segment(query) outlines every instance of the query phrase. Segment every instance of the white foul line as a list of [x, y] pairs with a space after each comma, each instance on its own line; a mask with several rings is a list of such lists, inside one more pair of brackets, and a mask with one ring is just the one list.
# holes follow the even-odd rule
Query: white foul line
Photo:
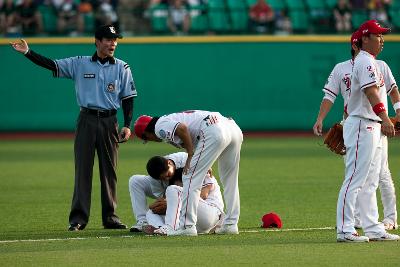
[[[0, 244], [8, 243], [29, 242], [43, 242], [60, 241], [79, 240], [100, 239], [121, 238], [132, 238], [136, 236], [133, 233], [132, 235], [114, 236], [113, 237], [109, 236], [87, 237], [75, 237], [59, 238], [37, 239], [33, 239], [11, 240], [0, 240]], [[305, 231], [326, 230], [333, 230], [336, 228], [334, 227], [317, 227], [315, 228], [303, 228], [281, 229], [265, 229], [261, 228], [257, 230], [240, 230], [240, 233], [248, 233], [269, 232], [282, 232], [301, 231]]]

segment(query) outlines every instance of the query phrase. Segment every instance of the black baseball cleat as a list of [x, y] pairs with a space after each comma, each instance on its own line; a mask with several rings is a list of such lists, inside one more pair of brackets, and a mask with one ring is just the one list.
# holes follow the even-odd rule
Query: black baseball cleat
[[124, 224], [120, 222], [112, 222], [114, 223], [109, 223], [104, 225], [104, 229], [127, 229], [128, 227]]
[[82, 224], [76, 223], [71, 223], [68, 229], [68, 231], [78, 231], [82, 230], [87, 226]]

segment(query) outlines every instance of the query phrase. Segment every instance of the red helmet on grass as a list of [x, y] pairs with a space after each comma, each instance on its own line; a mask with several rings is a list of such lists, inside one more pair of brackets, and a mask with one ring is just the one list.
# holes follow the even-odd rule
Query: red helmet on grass
[[282, 223], [281, 219], [277, 213], [271, 212], [272, 213], [265, 214], [262, 218], [262, 223], [261, 227], [264, 228], [282, 228]]

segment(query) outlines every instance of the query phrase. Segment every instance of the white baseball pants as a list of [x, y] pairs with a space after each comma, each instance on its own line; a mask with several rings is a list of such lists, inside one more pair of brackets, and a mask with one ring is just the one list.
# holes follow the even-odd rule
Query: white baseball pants
[[146, 213], [148, 209], [147, 198], [148, 197], [155, 199], [157, 197], [153, 195], [151, 188], [151, 182], [152, 177], [144, 175], [133, 175], [129, 180], [129, 190], [133, 213], [137, 222], [142, 221], [146, 221]]
[[379, 176], [379, 187], [381, 195], [381, 200], [383, 205], [384, 213], [384, 218], [382, 222], [386, 223], [390, 223], [396, 225], [397, 223], [397, 215], [396, 198], [395, 189], [391, 173], [389, 168], [388, 161], [388, 138], [385, 136], [383, 136], [382, 141], [382, 163], [381, 170]]
[[[382, 146], [381, 167], [379, 175], [379, 187], [381, 195], [381, 199], [383, 207], [383, 211], [384, 217], [382, 221], [384, 223], [389, 223], [395, 225], [397, 224], [397, 216], [396, 197], [394, 184], [388, 164], [388, 140], [386, 136], [382, 136]], [[358, 206], [358, 202], [357, 200], [355, 215], [355, 220], [356, 224], [361, 225], [360, 220], [361, 222]]]
[[238, 182], [240, 155], [241, 145], [243, 141], [243, 136], [241, 130], [233, 120], [217, 115], [217, 123], [209, 124], [203, 123], [201, 129], [199, 136], [199, 140], [195, 148], [194, 155], [191, 160], [189, 173], [183, 176], [183, 198], [180, 223], [181, 228], [196, 225], [198, 214], [198, 205], [200, 198], [200, 192], [203, 180], [207, 172], [212, 166], [215, 161], [218, 160], [218, 167], [220, 180], [222, 184], [226, 212], [226, 216], [224, 220], [224, 224], [237, 224], [239, 219], [240, 211], [240, 204]]
[[[170, 226], [176, 231], [179, 227], [179, 222], [182, 203], [182, 194], [183, 188], [175, 185], [167, 186], [166, 193], [167, 208], [166, 215], [161, 215], [155, 214], [149, 209], [146, 214], [147, 222], [151, 225], [157, 228], [163, 226], [164, 224]], [[198, 233], [207, 233], [216, 226], [219, 220], [222, 213], [218, 208], [208, 203], [204, 200], [200, 199], [198, 206], [198, 218], [196, 228]]]
[[378, 186], [382, 152], [382, 141], [381, 126], [379, 123], [370, 121], [366, 119], [351, 116], [346, 119], [344, 126], [344, 141], [346, 148], [346, 155], [345, 178], [340, 191], [337, 204], [337, 234], [348, 233], [355, 233], [354, 222], [354, 213], [357, 197], [359, 201], [359, 207], [362, 225], [364, 233], [381, 234], [386, 233], [383, 224], [378, 222], [379, 218], [376, 196], [376, 190]]

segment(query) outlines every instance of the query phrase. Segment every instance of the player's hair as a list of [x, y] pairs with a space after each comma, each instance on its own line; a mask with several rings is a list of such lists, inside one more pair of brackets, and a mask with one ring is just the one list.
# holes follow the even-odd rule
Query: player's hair
[[183, 183], [182, 182], [183, 168], [176, 168], [174, 174], [170, 179], [168, 182], [169, 182], [169, 185], [176, 185], [177, 182]]
[[146, 168], [149, 175], [153, 178], [157, 180], [160, 180], [160, 175], [164, 172], [168, 170], [168, 160], [165, 158], [161, 156], [155, 156], [151, 158], [150, 158], [148, 162], [147, 163]]
[[159, 118], [160, 117], [153, 117], [147, 126], [146, 125], [145, 132], [154, 133], [155, 133], [155, 125]]
[[353, 59], [355, 55], [355, 50], [353, 49], [351, 49], [351, 55]]
[[[355, 44], [360, 50], [362, 47], [363, 42], [362, 41], [362, 35], [361, 38], [359, 38]], [[363, 35], [369, 38], [370, 36], [370, 34], [366, 35]]]

